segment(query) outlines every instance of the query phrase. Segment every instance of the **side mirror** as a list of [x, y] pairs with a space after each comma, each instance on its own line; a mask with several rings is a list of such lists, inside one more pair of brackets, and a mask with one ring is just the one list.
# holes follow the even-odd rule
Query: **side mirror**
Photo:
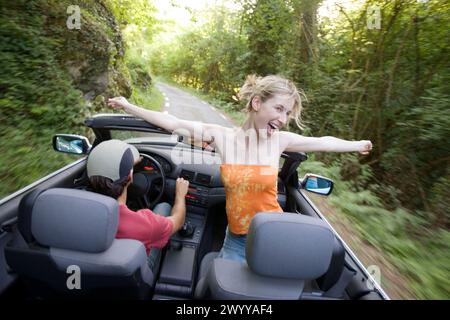
[[334, 185], [333, 181], [327, 178], [317, 175], [309, 173], [307, 173], [304, 177], [302, 181], [302, 187], [308, 191], [318, 194], [323, 195], [327, 195], [331, 194]]
[[86, 137], [77, 135], [65, 134], [58, 134], [53, 137], [53, 147], [55, 151], [66, 153], [79, 155], [83, 155], [88, 153], [91, 148], [91, 145]]

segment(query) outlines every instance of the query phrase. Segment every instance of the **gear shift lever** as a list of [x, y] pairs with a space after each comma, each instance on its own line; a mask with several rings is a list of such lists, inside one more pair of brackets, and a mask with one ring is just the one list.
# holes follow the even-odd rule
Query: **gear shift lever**
[[192, 236], [195, 230], [195, 226], [194, 226], [188, 221], [184, 223], [182, 227], [178, 232], [178, 233], [180, 236], [185, 238], [190, 237]]

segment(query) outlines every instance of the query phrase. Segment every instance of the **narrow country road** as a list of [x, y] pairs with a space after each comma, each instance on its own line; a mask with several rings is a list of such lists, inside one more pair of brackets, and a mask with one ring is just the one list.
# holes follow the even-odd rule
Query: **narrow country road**
[[187, 120], [198, 121], [206, 123], [212, 123], [228, 127], [234, 127], [233, 123], [230, 121], [214, 107], [194, 96], [175, 87], [161, 83], [157, 83], [156, 85], [163, 95], [165, 100], [162, 108], [162, 112], [168, 113], [182, 119]]

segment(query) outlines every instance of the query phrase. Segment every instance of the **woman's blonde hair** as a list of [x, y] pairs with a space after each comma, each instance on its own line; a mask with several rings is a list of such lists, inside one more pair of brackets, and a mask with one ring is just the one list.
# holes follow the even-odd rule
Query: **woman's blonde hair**
[[246, 103], [245, 111], [249, 112], [253, 110], [251, 103], [254, 97], [257, 96], [264, 102], [276, 95], [282, 95], [292, 97], [294, 100], [294, 104], [292, 112], [288, 119], [293, 119], [298, 127], [303, 131], [304, 127], [301, 121], [302, 103], [302, 97], [306, 100], [305, 94], [300, 89], [299, 91], [293, 82], [277, 75], [269, 75], [264, 77], [260, 77], [255, 75], [248, 75], [244, 84], [241, 88], [238, 94], [239, 101], [245, 101]]

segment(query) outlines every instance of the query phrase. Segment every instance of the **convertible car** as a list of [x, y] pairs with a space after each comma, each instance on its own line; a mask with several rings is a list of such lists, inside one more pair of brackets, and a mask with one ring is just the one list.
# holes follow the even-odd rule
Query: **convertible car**
[[[222, 245], [226, 229], [225, 192], [220, 176], [220, 159], [212, 148], [175, 135], [135, 117], [123, 114], [99, 114], [85, 120], [85, 124], [94, 132], [95, 138], [92, 144], [83, 136], [59, 134], [54, 137], [53, 146], [56, 151], [81, 155], [81, 159], [47, 176], [0, 201], [0, 296], [4, 299], [88, 298], [119, 298], [155, 300], [200, 299], [253, 299], [317, 300], [344, 299], [383, 300], [389, 298], [308, 197], [308, 191], [326, 196], [332, 192], [333, 183], [330, 179], [309, 173], [299, 180], [297, 168], [308, 158], [305, 153], [284, 153], [280, 161], [278, 186], [278, 200], [285, 213], [258, 213], [251, 222], [246, 249], [247, 264], [216, 257]], [[186, 197], [187, 209], [186, 222], [180, 231], [172, 237], [163, 251], [159, 271], [154, 273], [148, 268], [146, 250], [141, 242], [130, 239], [115, 239], [118, 222], [118, 208], [116, 200], [89, 191], [86, 169], [86, 155], [101, 142], [110, 139], [120, 139], [136, 146], [144, 159], [134, 168], [134, 181], [129, 190], [129, 208], [152, 208], [163, 201], [173, 205], [176, 179], [181, 176], [191, 182]]]

